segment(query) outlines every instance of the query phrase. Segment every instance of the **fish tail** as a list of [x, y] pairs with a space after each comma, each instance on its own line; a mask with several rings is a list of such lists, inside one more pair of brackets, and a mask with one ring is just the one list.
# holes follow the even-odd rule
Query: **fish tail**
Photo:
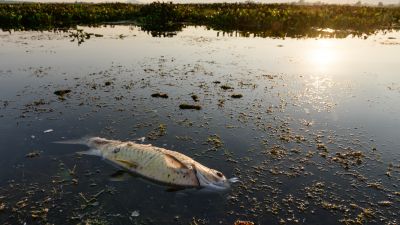
[[91, 137], [82, 137], [84, 138], [76, 139], [67, 140], [57, 141], [56, 141], [52, 143], [61, 144], [67, 144], [80, 145], [84, 145], [89, 146], [89, 141]]
[[98, 156], [102, 156], [102, 154], [100, 150], [96, 149], [90, 149], [86, 151], [77, 152], [77, 154], [82, 155], [87, 155]]
[[77, 152], [77, 154], [82, 155], [89, 155], [98, 156], [102, 156], [102, 155], [101, 151], [97, 149], [93, 146], [92, 141], [93, 137], [89, 137], [87, 136], [79, 139], [65, 140], [53, 142], [53, 143], [60, 144], [64, 144], [81, 145], [85, 145], [91, 148], [89, 150]]

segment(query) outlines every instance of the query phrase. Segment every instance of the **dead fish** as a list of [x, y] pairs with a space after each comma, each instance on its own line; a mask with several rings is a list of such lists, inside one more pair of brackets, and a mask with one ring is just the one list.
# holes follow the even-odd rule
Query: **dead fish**
[[80, 152], [80, 154], [99, 156], [120, 168], [139, 175], [152, 181], [174, 187], [193, 188], [204, 188], [216, 190], [224, 190], [230, 187], [230, 184], [239, 181], [235, 178], [227, 179], [221, 172], [207, 167], [187, 156], [178, 152], [165, 149], [148, 144], [140, 144], [133, 142], [124, 142], [116, 140], [110, 140], [98, 137], [92, 137], [79, 140], [64, 141], [56, 142], [62, 144], [84, 144], [91, 148], [84, 152]]

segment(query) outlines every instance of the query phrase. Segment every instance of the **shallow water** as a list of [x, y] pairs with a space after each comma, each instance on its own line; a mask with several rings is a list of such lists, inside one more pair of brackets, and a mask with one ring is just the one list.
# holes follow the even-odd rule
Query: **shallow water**
[[[380, 33], [365, 39], [349, 37], [344, 39], [280, 39], [235, 37], [201, 27], [188, 27], [174, 37], [155, 38], [133, 26], [95, 27], [81, 27], [84, 31], [104, 35], [90, 38], [79, 44], [70, 37], [68, 32], [0, 32], [0, 39], [0, 167], [0, 224], [33, 223], [75, 224], [87, 222], [95, 224], [232, 224], [238, 219], [249, 220], [259, 224], [336, 224], [340, 223], [395, 224], [399, 223], [400, 197], [400, 117], [400, 83], [399, 68], [400, 32]], [[221, 193], [200, 193], [195, 191], [167, 192], [165, 187], [155, 185], [138, 178], [120, 182], [110, 181], [109, 177], [116, 169], [96, 157], [78, 156], [75, 152], [86, 150], [84, 146], [65, 146], [51, 143], [63, 139], [74, 139], [89, 135], [124, 140], [134, 140], [146, 136], [145, 142], [181, 152], [212, 168], [220, 170], [228, 177], [236, 176], [241, 180], [228, 191]], [[181, 103], [196, 104], [190, 96], [196, 94], [203, 109], [196, 111], [178, 109]], [[65, 89], [72, 91], [61, 99], [53, 92]], [[169, 99], [152, 98], [151, 93], [168, 93]], [[159, 132], [160, 123], [166, 126], [166, 133]], [[242, 94], [243, 98], [233, 99], [231, 94]], [[222, 90], [221, 85], [228, 85], [234, 89]], [[31, 158], [25, 156], [33, 152], [40, 153]], [[215, 137], [222, 141], [222, 145], [212, 141]], [[50, 128], [53, 132], [43, 133]]]

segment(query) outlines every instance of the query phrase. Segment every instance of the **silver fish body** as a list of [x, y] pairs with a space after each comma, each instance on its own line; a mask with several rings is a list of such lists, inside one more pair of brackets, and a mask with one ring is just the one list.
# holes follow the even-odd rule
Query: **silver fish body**
[[205, 166], [185, 155], [178, 152], [165, 149], [150, 145], [140, 144], [133, 142], [125, 142], [114, 140], [110, 140], [97, 137], [86, 139], [83, 143], [92, 149], [82, 154], [96, 155], [101, 157], [115, 165], [126, 170], [142, 176], [153, 181], [171, 186], [179, 187], [200, 188], [204, 187], [222, 190], [230, 187], [230, 181], [220, 172]]

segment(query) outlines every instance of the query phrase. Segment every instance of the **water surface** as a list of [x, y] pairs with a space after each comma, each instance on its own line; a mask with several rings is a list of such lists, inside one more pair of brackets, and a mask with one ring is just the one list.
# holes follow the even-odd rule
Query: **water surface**
[[[237, 37], [201, 27], [188, 27], [172, 38], [153, 37], [133, 26], [81, 27], [84, 31], [104, 35], [90, 38], [79, 44], [69, 36], [70, 32], [0, 32], [0, 154], [0, 222], [4, 224], [33, 223], [75, 224], [88, 222], [95, 224], [232, 224], [236, 219], [249, 220], [261, 224], [337, 224], [341, 223], [398, 224], [400, 205], [400, 119], [399, 32], [380, 33], [367, 38], [321, 39], [282, 39]], [[145, 142], [181, 152], [212, 168], [220, 170], [228, 177], [240, 177], [240, 182], [224, 193], [200, 193], [195, 191], [165, 192], [166, 188], [137, 178], [121, 182], [110, 181], [109, 176], [117, 170], [97, 157], [80, 156], [74, 153], [87, 149], [83, 146], [65, 146], [51, 143], [58, 140], [79, 138], [88, 135], [124, 140], [134, 140], [146, 136]], [[202, 109], [197, 111], [178, 109], [181, 103], [200, 104]], [[152, 98], [151, 93], [168, 93], [169, 99]], [[54, 90], [72, 90], [63, 98], [55, 95]], [[242, 99], [231, 98], [232, 94], [243, 94]], [[192, 95], [199, 96], [199, 102], [193, 102]], [[160, 132], [159, 126], [166, 126], [166, 133]], [[224, 91], [222, 84], [233, 88]]]

